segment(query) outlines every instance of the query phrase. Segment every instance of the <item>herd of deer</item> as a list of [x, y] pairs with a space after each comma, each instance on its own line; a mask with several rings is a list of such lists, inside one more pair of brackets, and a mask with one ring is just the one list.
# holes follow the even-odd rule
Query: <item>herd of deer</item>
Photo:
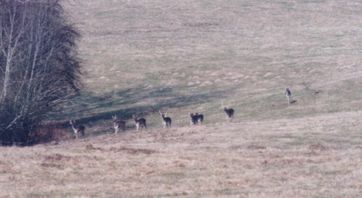
[[[112, 115], [114, 132], [116, 135], [120, 130], [125, 131], [126, 129], [126, 121], [118, 118], [115, 114], [113, 117]], [[79, 135], [84, 136], [85, 134], [85, 126], [76, 124], [74, 120], [70, 120], [69, 122], [71, 127], [72, 127], [75, 137], [75, 138], [79, 138]], [[189, 113], [190, 119], [190, 125], [199, 125], [203, 123], [204, 119], [204, 115], [200, 113]], [[133, 115], [132, 117], [137, 131], [141, 129], [146, 129], [147, 127], [147, 123], [145, 118]], [[159, 111], [159, 113], [162, 119], [162, 124], [164, 128], [170, 128], [172, 124], [172, 120], [171, 117], [166, 116], [166, 114]], [[224, 111], [226, 115], [229, 120], [232, 120], [234, 116], [234, 109], [232, 108], [224, 107]]]
[[[117, 115], [113, 115], [115, 116], [112, 116], [113, 122], [113, 126], [115, 134], [117, 134], [120, 130], [125, 131], [126, 129], [126, 121], [118, 118]], [[79, 137], [79, 134], [84, 137], [85, 133], [85, 126], [83, 125], [77, 125], [74, 120], [70, 120], [69, 122], [73, 130], [76, 139], [77, 138]], [[204, 119], [204, 115], [200, 113], [189, 113], [190, 123], [190, 125], [200, 125], [203, 123]], [[146, 119], [142, 117], [138, 117], [134, 115], [132, 116], [137, 132], [141, 129], [146, 129], [147, 127]], [[171, 117], [167, 117], [166, 114], [159, 111], [159, 113], [162, 119], [162, 124], [164, 128], [170, 128], [172, 124], [172, 120]], [[232, 120], [234, 116], [234, 112], [235, 112], [233, 108], [225, 107], [223, 109], [223, 110], [230, 122]], [[292, 99], [292, 95], [291, 92], [289, 88], [286, 88], [284, 93], [287, 98], [288, 102], [288, 104], [290, 104], [295, 102], [296, 101]], [[223, 104], [221, 105], [224, 106]]]

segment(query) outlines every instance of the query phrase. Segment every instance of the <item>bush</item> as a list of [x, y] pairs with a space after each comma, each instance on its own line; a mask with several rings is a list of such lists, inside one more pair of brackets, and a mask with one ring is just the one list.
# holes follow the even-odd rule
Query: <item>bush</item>
[[31, 134], [28, 139], [28, 145], [38, 144], [42, 143], [57, 142], [73, 138], [73, 137], [64, 127], [67, 123], [68, 122], [63, 123], [49, 122], [41, 124], [31, 133]]

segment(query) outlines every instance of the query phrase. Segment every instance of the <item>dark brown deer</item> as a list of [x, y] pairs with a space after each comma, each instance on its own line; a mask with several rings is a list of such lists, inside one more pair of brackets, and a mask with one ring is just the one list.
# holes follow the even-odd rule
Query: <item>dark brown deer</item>
[[116, 135], [118, 133], [120, 129], [123, 131], [127, 130], [126, 129], [126, 121], [119, 119], [118, 119], [117, 115], [113, 115], [115, 116], [112, 116], [113, 121], [113, 125], [115, 132]]
[[85, 136], [85, 126], [83, 125], [77, 125], [74, 120], [70, 120], [69, 122], [72, 128], [76, 139], [80, 138], [79, 137], [79, 133], [81, 136]]
[[204, 115], [199, 113], [189, 113], [190, 117], [190, 125], [202, 124], [204, 120]]
[[146, 119], [144, 118], [139, 118], [134, 115], [132, 116], [135, 122], [137, 132], [138, 131], [141, 129], [147, 129]]
[[230, 121], [234, 118], [234, 112], [235, 112], [233, 108], [225, 107], [224, 108], [224, 112], [225, 112], [227, 116]]
[[221, 104], [224, 111], [226, 115], [229, 120], [229, 121], [233, 121], [232, 120], [234, 117], [235, 110], [232, 108], [227, 107], [229, 106], [225, 106], [223, 101], [222, 100], [222, 104]]
[[288, 104], [292, 104], [293, 103], [292, 94], [289, 88], [286, 88], [285, 91], [285, 93], [284, 93], [287, 98], [288, 102]]
[[163, 127], [166, 128], [170, 128], [172, 123], [172, 119], [170, 117], [166, 117], [166, 113], [162, 113], [160, 110], [159, 113], [160, 114], [162, 119], [163, 119]]

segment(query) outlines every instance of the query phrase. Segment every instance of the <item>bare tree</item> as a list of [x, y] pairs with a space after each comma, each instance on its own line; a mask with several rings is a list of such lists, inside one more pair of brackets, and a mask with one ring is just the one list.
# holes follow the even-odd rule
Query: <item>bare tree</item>
[[73, 26], [69, 24], [65, 17], [62, 7], [59, 0], [0, 0], [0, 121], [0, 141], [4, 144], [12, 144], [16, 142], [26, 143], [31, 132], [49, 112], [54, 110], [78, 91], [80, 86], [80, 66], [76, 51], [76, 41], [79, 35]]

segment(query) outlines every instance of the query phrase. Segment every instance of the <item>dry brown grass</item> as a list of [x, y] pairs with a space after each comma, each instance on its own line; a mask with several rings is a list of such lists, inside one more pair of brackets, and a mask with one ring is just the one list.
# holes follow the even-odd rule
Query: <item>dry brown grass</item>
[[[233, 1], [216, 1], [210, 2], [201, 0], [171, 1], [121, 0], [98, 0], [85, 2], [66, 0], [65, 4], [74, 22], [82, 32], [83, 38], [80, 43], [80, 53], [84, 64], [86, 92], [69, 106], [66, 116], [81, 117], [95, 116], [103, 113], [110, 118], [109, 112], [125, 113], [121, 110], [139, 108], [138, 111], [147, 111], [147, 106], [154, 105], [173, 111], [179, 117], [194, 109], [212, 114], [219, 112], [221, 101], [238, 109], [242, 109], [243, 119], [254, 120], [297, 117], [343, 111], [353, 111], [362, 109], [362, 103], [360, 99], [362, 62], [358, 52], [362, 49], [361, 1], [353, 0], [308, 1], [268, 0], [257, 2], [253, 0]], [[299, 105], [292, 108], [285, 108], [283, 90], [289, 86], [295, 95]], [[216, 121], [217, 116], [212, 118]]]
[[362, 125], [358, 121], [362, 112], [341, 113], [305, 118], [247, 122], [226, 124], [221, 123], [205, 126], [172, 128], [168, 130], [157, 129], [140, 132], [130, 131], [117, 135], [107, 135], [73, 141], [62, 142], [57, 145], [41, 145], [29, 148], [0, 148], [0, 196], [25, 197], [166, 197], [170, 196], [193, 197], [313, 197], [358, 197], [362, 192], [361, 144], [362, 140], [359, 129]]
[[[168, 1], [158, 0], [102, 0], [86, 1], [66, 0], [66, 8], [83, 35], [80, 45], [80, 52], [84, 65], [86, 90], [68, 106], [61, 119], [82, 118], [87, 128], [87, 137], [78, 141], [73, 140], [28, 148], [0, 148], [0, 197], [166, 197], [171, 196], [194, 197], [360, 197], [362, 193], [361, 144], [362, 86], [362, 61], [360, 53], [362, 48], [362, 2], [355, 0], [300, 0], [296, 1], [280, 0], [207, 1], [203, 0]], [[163, 131], [158, 113], [145, 115], [151, 128], [143, 132], [128, 131], [118, 135], [111, 135], [111, 117], [115, 112], [126, 118], [132, 113], [149, 111], [151, 106], [167, 110], [173, 119], [175, 128]], [[187, 114], [190, 110], [202, 112], [206, 115], [206, 126], [188, 127]], [[233, 123], [227, 124], [220, 105], [222, 101], [236, 109], [236, 116]], [[295, 105], [287, 106], [283, 92], [285, 87], [291, 87], [297, 101]], [[96, 137], [91, 136], [95, 134], [104, 134]]]

